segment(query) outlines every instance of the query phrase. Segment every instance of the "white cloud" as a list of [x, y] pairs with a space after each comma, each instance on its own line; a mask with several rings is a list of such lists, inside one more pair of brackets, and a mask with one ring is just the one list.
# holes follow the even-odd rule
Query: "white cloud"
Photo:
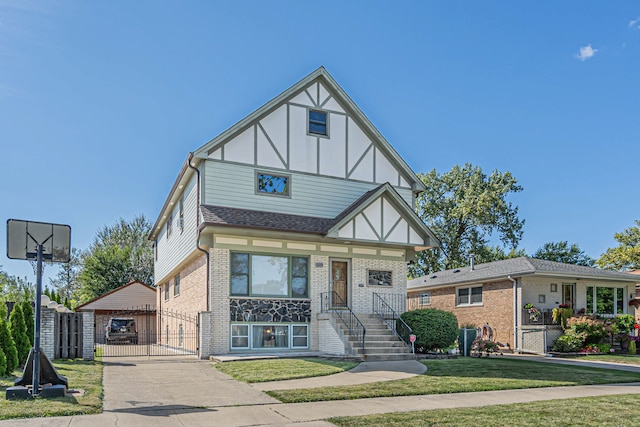
[[628, 25], [630, 29], [631, 28], [635, 27], [639, 29], [640, 29], [640, 16], [630, 21]]
[[588, 59], [592, 58], [598, 51], [597, 49], [593, 49], [591, 45], [589, 43], [589, 45], [582, 47], [580, 47], [579, 52], [575, 57], [581, 61], [585, 61]]

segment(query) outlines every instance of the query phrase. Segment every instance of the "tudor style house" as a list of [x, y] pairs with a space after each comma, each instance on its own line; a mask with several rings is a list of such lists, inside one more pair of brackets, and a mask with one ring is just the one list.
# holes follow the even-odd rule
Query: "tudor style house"
[[[310, 351], [348, 355], [352, 346], [342, 325], [345, 312], [359, 321], [372, 313], [375, 298], [390, 304], [404, 301], [396, 310], [403, 310], [406, 299], [406, 265], [417, 252], [440, 245], [438, 240], [413, 211], [416, 194], [425, 189], [423, 183], [322, 66], [215, 138], [188, 155], [149, 236], [155, 245], [154, 275], [158, 292], [158, 307], [199, 315], [199, 357], [230, 353]], [[340, 317], [329, 311], [340, 307]]]

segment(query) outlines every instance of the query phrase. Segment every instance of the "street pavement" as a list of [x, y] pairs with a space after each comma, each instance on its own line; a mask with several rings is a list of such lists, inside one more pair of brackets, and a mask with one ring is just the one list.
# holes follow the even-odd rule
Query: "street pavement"
[[[570, 398], [634, 393], [640, 395], [640, 383], [547, 388], [381, 398], [305, 403], [283, 404], [263, 393], [266, 389], [322, 387], [328, 385], [346, 385], [406, 378], [424, 372], [424, 366], [417, 361], [397, 362], [365, 362], [352, 371], [324, 377], [250, 385], [236, 381], [214, 368], [210, 362], [191, 358], [176, 357], [172, 358], [111, 358], [104, 361], [104, 410], [102, 414], [90, 415], [10, 420], [0, 422], [1, 427], [25, 426], [80, 427], [133, 426], [284, 426], [311, 427], [332, 426], [323, 419], [335, 416], [348, 416], [447, 408], [470, 407]], [[513, 356], [554, 363], [575, 363], [598, 367], [599, 363], [546, 358], [535, 356]], [[640, 367], [606, 364], [608, 368], [640, 371]]]

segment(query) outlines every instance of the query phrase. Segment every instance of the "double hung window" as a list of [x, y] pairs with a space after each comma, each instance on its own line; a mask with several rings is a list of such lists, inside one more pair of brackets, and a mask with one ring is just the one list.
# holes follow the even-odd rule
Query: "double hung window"
[[482, 286], [477, 286], [473, 287], [457, 288], [456, 293], [456, 306], [475, 305], [481, 305], [483, 301], [482, 300]]

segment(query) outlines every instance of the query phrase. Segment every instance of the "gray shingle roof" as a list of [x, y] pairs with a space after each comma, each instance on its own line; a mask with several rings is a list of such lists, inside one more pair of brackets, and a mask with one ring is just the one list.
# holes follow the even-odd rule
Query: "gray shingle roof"
[[365, 193], [343, 211], [336, 218], [324, 218], [245, 209], [218, 206], [202, 205], [202, 212], [205, 225], [226, 226], [284, 231], [300, 232], [324, 235], [336, 224], [351, 213], [359, 209], [375, 193], [386, 184], [383, 184]]
[[526, 257], [520, 257], [475, 265], [472, 271], [469, 266], [437, 272], [427, 276], [424, 276], [408, 281], [408, 290], [425, 287], [434, 287], [467, 283], [479, 283], [491, 280], [506, 279], [508, 275], [514, 278], [526, 275], [562, 276], [576, 278], [606, 279], [620, 281], [639, 282], [640, 278], [633, 274], [562, 263]]
[[284, 231], [298, 232], [324, 235], [334, 222], [334, 218], [325, 218], [305, 216], [271, 212], [216, 206], [202, 205], [201, 209], [204, 221], [204, 225], [223, 226]]

